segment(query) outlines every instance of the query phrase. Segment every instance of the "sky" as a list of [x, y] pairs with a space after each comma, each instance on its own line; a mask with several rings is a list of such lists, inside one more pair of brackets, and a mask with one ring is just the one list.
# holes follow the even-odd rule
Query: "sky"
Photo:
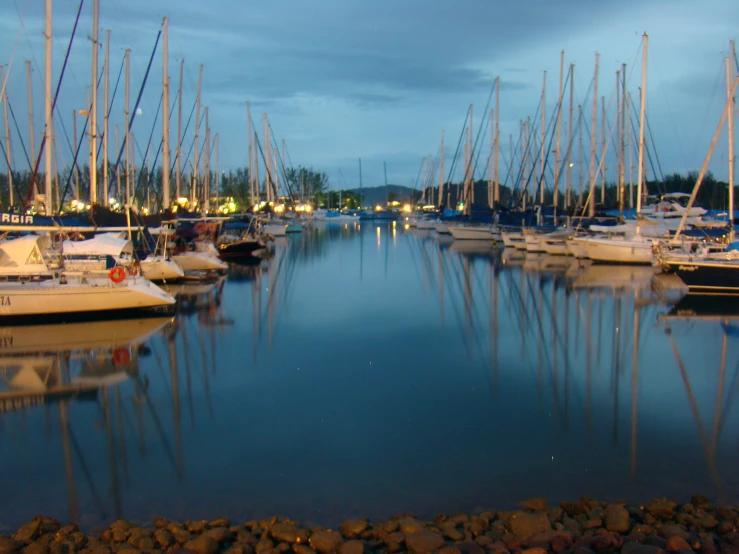
[[[547, 120], [555, 110], [558, 96], [560, 53], [564, 49], [566, 67], [574, 63], [574, 104], [582, 104], [589, 129], [595, 54], [600, 53], [598, 96], [604, 95], [612, 127], [616, 111], [616, 70], [627, 63], [627, 87], [637, 104], [641, 77], [642, 33], [649, 34], [646, 111], [663, 173], [701, 168], [726, 102], [724, 58], [729, 52], [729, 41], [738, 38], [739, 4], [736, 0], [669, 0], [598, 2], [580, 0], [503, 2], [491, 0], [310, 0], [208, 0], [102, 0], [100, 11], [101, 42], [110, 28], [111, 89], [117, 78], [126, 48], [131, 48], [131, 107], [136, 99], [163, 17], [169, 20], [169, 69], [172, 103], [178, 87], [180, 61], [184, 59], [183, 117], [186, 121], [196, 99], [199, 65], [203, 65], [202, 106], [208, 106], [211, 134], [219, 133], [219, 170], [248, 166], [246, 101], [250, 102], [258, 133], [262, 134], [262, 114], [267, 114], [277, 140], [285, 140], [290, 163], [326, 172], [332, 188], [359, 186], [359, 158], [365, 187], [384, 183], [383, 162], [387, 163], [387, 182], [415, 186], [424, 156], [437, 156], [444, 130], [447, 174], [472, 103], [474, 135], [480, 134], [481, 161], [476, 177], [484, 179], [490, 133], [479, 129], [495, 77], [500, 77], [501, 166], [509, 165], [509, 136], [518, 141], [520, 121], [538, 116], [543, 71], [547, 71], [546, 104]], [[43, 131], [44, 0], [4, 0], [0, 5], [0, 63], [9, 68], [7, 95], [28, 149], [28, 110], [25, 60], [31, 60], [36, 149]], [[92, 71], [92, 0], [86, 0], [57, 105], [57, 133], [72, 132], [73, 111], [85, 108]], [[162, 86], [162, 52], [160, 43], [133, 128], [139, 164], [153, 131], [155, 148], [161, 138], [161, 120], [154, 124]], [[77, 0], [53, 0], [53, 80], [56, 86], [78, 8]], [[725, 130], [715, 148], [710, 167], [718, 178], [728, 178], [728, 143]], [[124, 99], [122, 79], [109, 119], [124, 128]], [[28, 165], [12, 125], [14, 166], [25, 169]], [[71, 161], [71, 150], [60, 136], [57, 147], [60, 167]], [[177, 109], [171, 123], [172, 149], [176, 143]], [[608, 155], [608, 177], [615, 175], [615, 155]], [[193, 122], [184, 141], [186, 151], [193, 141]], [[563, 118], [566, 124], [569, 98], [566, 91]], [[572, 152], [577, 159], [577, 138]]]

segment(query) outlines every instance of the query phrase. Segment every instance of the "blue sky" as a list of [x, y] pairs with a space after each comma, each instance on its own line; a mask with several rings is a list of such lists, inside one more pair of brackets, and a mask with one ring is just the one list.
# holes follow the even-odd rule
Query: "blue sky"
[[[700, 168], [708, 149], [726, 99], [723, 62], [731, 39], [736, 39], [739, 4], [733, 0], [670, 0], [601, 2], [529, 0], [512, 4], [487, 0], [418, 0], [361, 2], [354, 0], [277, 1], [107, 0], [101, 2], [100, 29], [112, 29], [111, 73], [117, 77], [125, 48], [131, 48], [132, 104], [139, 87], [163, 16], [170, 17], [170, 67], [173, 95], [178, 86], [179, 60], [185, 59], [183, 112], [188, 114], [195, 100], [198, 66], [204, 64], [203, 105], [209, 105], [211, 128], [220, 134], [220, 167], [227, 169], [247, 164], [246, 101], [250, 100], [255, 119], [267, 112], [278, 139], [285, 139], [292, 162], [325, 171], [336, 188], [340, 170], [348, 187], [359, 185], [358, 160], [361, 156], [365, 186], [383, 183], [383, 160], [391, 182], [412, 185], [424, 156], [438, 153], [442, 129], [446, 132], [447, 170], [469, 105], [474, 103], [476, 129], [495, 76], [501, 76], [501, 138], [507, 158], [508, 134], [518, 135], [519, 120], [537, 115], [543, 69], [548, 72], [547, 113], [553, 113], [557, 95], [560, 50], [564, 49], [566, 64], [575, 63], [575, 103], [583, 103], [589, 126], [590, 88], [596, 50], [601, 56], [599, 93], [615, 106], [615, 71], [626, 62], [630, 89], [636, 100], [640, 83], [640, 34], [649, 33], [647, 110], [662, 168], [666, 172]], [[9, 98], [27, 141], [26, 58], [33, 61], [36, 134], [41, 134], [43, 109], [43, 2], [39, 0], [6, 0], [0, 7], [0, 64], [12, 64], [8, 86]], [[85, 105], [90, 79], [92, 1], [87, 0], [58, 107], [60, 116], [71, 134], [72, 111]], [[145, 150], [162, 88], [161, 55], [157, 55], [134, 129], [141, 150]], [[70, 0], [54, 0], [54, 81], [58, 77], [78, 4]], [[713, 157], [712, 168], [721, 179], [727, 177], [727, 139], [720, 139]], [[122, 89], [114, 106], [110, 121], [123, 122]], [[71, 160], [69, 149], [59, 140], [59, 165]], [[15, 164], [24, 168], [25, 161], [15, 137]]]

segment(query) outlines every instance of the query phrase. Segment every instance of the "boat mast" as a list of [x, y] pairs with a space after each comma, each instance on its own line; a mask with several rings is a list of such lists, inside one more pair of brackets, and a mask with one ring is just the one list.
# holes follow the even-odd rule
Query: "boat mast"
[[272, 166], [271, 158], [269, 132], [266, 113], [262, 115], [263, 121], [263, 134], [265, 165], [265, 184], [266, 202], [268, 203], [272, 201], [271, 194], [271, 164]]
[[562, 49], [560, 59], [559, 88], [559, 95], [557, 111], [557, 132], [555, 156], [554, 179], [554, 196], [553, 200], [554, 216], [554, 223], [556, 226], [557, 220], [557, 212], [559, 191], [559, 187], [561, 150], [561, 138], [562, 116], [563, 97], [564, 75], [564, 59], [565, 53]]
[[203, 69], [203, 64], [201, 64], [199, 68], [198, 84], [196, 104], [196, 120], [195, 133], [194, 156], [192, 182], [191, 191], [191, 210], [194, 206], [196, 201], [198, 174], [200, 165], [199, 152], [199, 134], [200, 122], [201, 100], [202, 77]]
[[727, 101], [729, 105], [728, 128], [728, 137], [729, 149], [728, 153], [729, 169], [728, 182], [729, 186], [728, 197], [728, 210], [729, 224], [733, 234], [733, 226], [734, 217], [733, 213], [734, 203], [734, 116], [735, 110], [731, 90], [731, 84], [733, 81], [733, 70], [732, 59], [734, 56], [734, 40], [730, 41], [730, 55], [725, 60], [726, 65], [727, 93]]
[[491, 109], [490, 114], [490, 142], [489, 165], [488, 199], [488, 203], [491, 210], [494, 206], [494, 193], [493, 189], [494, 177], [494, 164], [493, 160], [494, 154], [495, 130], [494, 121], [495, 115], [494, 110]]
[[131, 182], [130, 175], [130, 135], [129, 131], [130, 123], [130, 49], [126, 49], [125, 54], [125, 125], [124, 134], [126, 165], [126, 196], [125, 201], [121, 203], [127, 205], [130, 203]]
[[[120, 199], [121, 197], [121, 187], [120, 168], [120, 164], [116, 164], [116, 170], [117, 192], [117, 198]], [[116, 152], [120, 152], [119, 137], [119, 127], [117, 123], [115, 126], [116, 150]]]
[[[7, 93], [7, 90], [2, 95], [4, 118], [5, 133], [6, 141], [6, 158], [8, 169], [9, 201], [10, 206], [13, 206], [14, 202], [13, 187], [13, 182], [11, 162], [12, 158], [11, 143], [10, 130], [8, 118]], [[0, 82], [4, 82], [4, 73], [1, 66], [0, 69]]]
[[182, 108], [184, 59], [180, 62], [178, 93], [178, 113], [177, 132], [176, 157], [176, 196], [177, 198], [181, 197], [181, 183], [182, 179], [181, 162], [182, 123]]
[[89, 195], [91, 207], [97, 203], [97, 111], [98, 89], [97, 85], [98, 81], [98, 38], [99, 16], [99, 0], [93, 0], [93, 28], [92, 45], [93, 49], [92, 62], [92, 88], [91, 97], [90, 120], [90, 176]]
[[500, 199], [499, 180], [500, 171], [499, 164], [499, 141], [500, 137], [499, 122], [499, 114], [500, 78], [496, 76], [495, 83], [496, 94], [495, 107], [495, 172], [494, 195], [494, 203], [498, 203]]
[[51, 83], [52, 61], [52, 0], [46, 0], [45, 16], [45, 115], [45, 209], [47, 215], [51, 214], [52, 210], [52, 154], [51, 149], [52, 145], [51, 141], [52, 105], [52, 88]]
[[605, 97], [601, 95], [601, 160], [600, 164], [601, 192], [601, 204], [605, 205], [605, 178], [607, 169], [606, 164], [607, 145], [606, 144], [606, 132], [607, 120], [605, 104]]
[[[80, 191], [79, 170], [78, 166], [75, 162], [74, 166], [75, 182], [75, 198], [79, 203], [80, 199]], [[76, 149], [78, 143], [77, 120], [77, 111], [73, 109], [73, 143]]]
[[574, 98], [574, 65], [571, 62], [569, 76], [570, 81], [569, 100], [568, 140], [567, 168], [566, 177], [566, 185], [565, 208], [569, 209], [572, 197], [572, 164], [573, 120]]
[[[642, 200], [643, 177], [644, 139], [644, 126], [645, 110], [646, 94], [647, 62], [648, 37], [645, 32], [643, 35], [643, 50], [642, 75], [640, 93], [640, 119], [638, 160], [637, 177], [637, 216], [641, 214]], [[637, 224], [636, 232], [639, 233], [639, 227]]]
[[204, 185], [202, 214], [208, 212], [210, 201], [211, 172], [210, 168], [211, 159], [210, 138], [209, 115], [209, 108], [207, 105], [205, 108], [205, 176]]
[[215, 138], [216, 161], [215, 182], [216, 208], [219, 204], [220, 187], [219, 156], [219, 133], [216, 131]]
[[621, 84], [620, 82], [621, 92], [620, 103], [619, 107], [621, 115], [620, 122], [620, 154], [619, 177], [620, 184], [619, 193], [619, 201], [622, 213], [625, 202], [625, 182], [626, 144], [626, 81], [625, 77], [626, 73], [626, 64], [623, 62], [621, 73]]
[[[28, 91], [28, 103], [30, 143], [30, 160], [36, 160], [35, 151], [35, 139], [33, 113], [32, 79], [31, 78], [31, 64], [30, 60], [26, 60], [27, 81]], [[32, 185], [35, 199], [38, 191], [35, 182], [30, 184]]]
[[253, 133], [254, 147], [254, 179], [256, 198], [257, 202], [252, 201], [254, 204], [258, 203], [261, 199], [260, 183], [259, 172], [259, 160], [256, 151], [258, 143], [258, 137], [255, 129]]
[[163, 136], [162, 161], [163, 165], [162, 188], [162, 210], [168, 210], [170, 206], [170, 155], [169, 98], [170, 82], [168, 72], [168, 18], [163, 18], [163, 67], [162, 75], [163, 93], [163, 108], [162, 112], [163, 130]]
[[247, 100], [247, 124], [248, 144], [249, 172], [248, 177], [249, 181], [250, 199], [251, 205], [255, 204], [254, 197], [255, 199], [254, 186], [254, 154], [253, 152], [254, 148], [253, 144], [252, 123], [250, 111], [250, 102]]
[[469, 214], [475, 199], [474, 194], [474, 167], [473, 169], [474, 152], [472, 136], [473, 136], [473, 105], [470, 103], [469, 135], [468, 133], [469, 149], [469, 163], [467, 176], [469, 184], [469, 202], [467, 202], [467, 198], [465, 198], [465, 203], [466, 213]]
[[444, 160], [445, 156], [444, 149], [444, 130], [442, 130], [441, 144], [440, 155], [439, 184], [438, 197], [438, 204], [442, 209], [444, 206], [444, 200], [443, 196], [444, 190]]
[[[543, 78], [541, 98], [541, 140], [539, 160], [539, 168], [540, 180], [538, 184], [539, 186], [539, 202], [543, 207], [545, 200], [545, 150], [546, 108], [546, 80], [547, 72], [543, 71]], [[539, 220], [539, 224], [544, 223]]]
[[595, 195], [596, 173], [596, 140], [597, 118], [597, 97], [598, 79], [599, 53], [595, 53], [595, 64], [592, 109], [591, 127], [590, 131], [591, 137], [590, 160], [589, 169], [590, 186], [589, 199], [589, 216], [592, 217], [595, 215]]
[[103, 136], [103, 156], [104, 160], [103, 167], [103, 205], [107, 207], [109, 204], [109, 181], [108, 176], [109, 164], [108, 145], [109, 123], [109, 108], [108, 104], [109, 94], [109, 68], [110, 30], [106, 30], [105, 60], [104, 65], [104, 113]]

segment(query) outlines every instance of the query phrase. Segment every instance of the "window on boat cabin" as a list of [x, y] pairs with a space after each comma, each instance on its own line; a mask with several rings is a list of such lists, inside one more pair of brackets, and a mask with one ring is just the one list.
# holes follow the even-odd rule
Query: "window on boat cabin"
[[44, 262], [43, 258], [37, 244], [34, 246], [26, 261], [26, 265], [30, 265], [43, 264]]

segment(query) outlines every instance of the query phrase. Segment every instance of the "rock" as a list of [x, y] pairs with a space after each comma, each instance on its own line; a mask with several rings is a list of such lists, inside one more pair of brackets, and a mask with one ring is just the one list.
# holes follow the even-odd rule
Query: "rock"
[[277, 523], [273, 525], [270, 531], [271, 535], [277, 540], [289, 543], [308, 543], [308, 537], [307, 532], [293, 524], [283, 522], [281, 523]]
[[153, 523], [154, 527], [158, 529], [162, 529], [166, 528], [169, 524], [169, 521], [165, 518], [158, 517], [160, 518], [154, 518]]
[[677, 552], [683, 550], [692, 551], [690, 544], [683, 538], [679, 536], [672, 536], [667, 540], [666, 547], [667, 552]]
[[582, 524], [582, 530], [594, 529], [602, 527], [603, 522], [602, 518], [598, 517], [594, 517], [584, 521]]
[[461, 554], [484, 554], [485, 550], [477, 543], [473, 541], [463, 541], [455, 544], [456, 548], [460, 551]]
[[665, 519], [669, 519], [673, 516], [674, 510], [677, 505], [675, 502], [664, 499], [657, 499], [652, 501], [644, 507], [646, 512], [658, 518]]
[[205, 532], [204, 534], [213, 538], [216, 542], [221, 543], [228, 541], [232, 538], [232, 534], [226, 526], [219, 526], [217, 527], [213, 527]]
[[255, 547], [256, 554], [259, 554], [271, 551], [274, 547], [274, 543], [267, 538], [261, 538], [257, 543]]
[[512, 533], [521, 540], [525, 540], [539, 533], [552, 530], [547, 514], [543, 512], [530, 513], [518, 512], [511, 516], [509, 523]]
[[626, 533], [630, 530], [629, 513], [623, 505], [615, 504], [609, 504], [606, 509], [605, 516], [606, 530], [622, 533]]
[[338, 549], [338, 554], [364, 554], [364, 543], [359, 540], [350, 540], [341, 544]]
[[412, 518], [404, 518], [398, 522], [399, 524], [399, 531], [405, 535], [408, 535], [419, 532], [424, 530], [424, 526], [417, 520]]
[[548, 506], [546, 500], [543, 498], [535, 498], [520, 502], [519, 505], [528, 511], [534, 511], [532, 512], [540, 511], [544, 511], [548, 510]]
[[6, 537], [0, 537], [0, 554], [4, 554], [18, 551], [22, 549], [27, 543], [23, 541], [11, 539]]
[[252, 546], [256, 545], [258, 541], [256, 537], [250, 532], [245, 528], [237, 530], [236, 537], [237, 542], [244, 543]]
[[198, 554], [194, 551], [189, 549], [183, 548], [175, 548], [170, 550], [168, 554]]
[[482, 517], [476, 516], [472, 516], [469, 527], [470, 532], [475, 536], [478, 536], [486, 532], [488, 528], [488, 521]]
[[211, 537], [207, 535], [202, 535], [187, 542], [184, 546], [187, 549], [192, 550], [198, 554], [215, 554], [218, 549], [218, 543]]
[[658, 547], [650, 545], [646, 545], [634, 542], [628, 542], [621, 548], [621, 554], [665, 554], [664, 550]]
[[316, 554], [316, 553], [313, 549], [306, 545], [302, 544], [294, 544], [293, 549], [293, 551], [297, 554]]
[[691, 498], [691, 504], [697, 507], [702, 506], [708, 505], [708, 501], [706, 497], [702, 495], [693, 495]]
[[175, 540], [171, 533], [165, 529], [159, 527], [154, 533], [154, 537], [155, 541], [159, 544], [162, 549], [165, 549], [171, 546], [175, 543]]
[[667, 542], [664, 538], [654, 535], [650, 535], [645, 538], [644, 543], [645, 544], [658, 547], [662, 549], [666, 549]]
[[338, 532], [323, 530], [312, 533], [309, 539], [309, 543], [312, 548], [318, 552], [327, 553], [336, 552], [342, 541], [342, 537]]
[[521, 554], [547, 554], [547, 550], [546, 550], [542, 548], [532, 548], [521, 551]]
[[694, 522], [695, 526], [704, 529], [712, 529], [718, 526], [719, 522], [715, 517], [710, 514], [703, 512], [705, 513], [696, 513], [694, 516]]
[[[425, 531], [419, 531], [406, 536], [406, 544], [409, 550], [416, 553], [424, 553], [441, 548], [445, 543], [444, 538], [438, 533], [423, 530]], [[464, 549], [458, 545], [458, 546], [464, 553]], [[476, 546], [482, 550], [477, 544]]]
[[344, 537], [349, 538], [356, 538], [361, 537], [363, 533], [367, 530], [368, 526], [368, 521], [365, 519], [361, 520], [348, 520], [344, 522], [340, 526], [340, 530]]
[[564, 512], [562, 508], [558, 506], [549, 509], [548, 514], [550, 522], [555, 522], [560, 521], [562, 517]]
[[665, 523], [657, 531], [660, 536], [666, 539], [675, 536], [686, 539], [690, 536], [687, 530], [680, 525], [672, 523]]
[[198, 534], [203, 532], [207, 526], [207, 522], [203, 520], [199, 521], [186, 521], [184, 527], [189, 531], [193, 533], [197, 533]]
[[215, 527], [229, 527], [230, 525], [230, 520], [227, 518], [216, 518], [218, 519], [211, 520], [208, 525], [212, 528]]
[[405, 538], [403, 534], [399, 532], [394, 532], [385, 536], [386, 551], [392, 553], [401, 551]]
[[445, 546], [437, 551], [437, 554], [462, 554], [460, 550], [455, 546]]
[[725, 535], [734, 532], [736, 528], [735, 524], [731, 521], [721, 521], [718, 526], [717, 531], [721, 535]]
[[455, 541], [460, 541], [464, 539], [464, 534], [460, 531], [454, 527], [444, 527], [442, 530], [442, 535], [450, 540]]
[[25, 524], [19, 528], [17, 532], [13, 535], [13, 539], [23, 541], [31, 541], [38, 537], [41, 533], [41, 529], [42, 525], [40, 520], [34, 520], [30, 522]]
[[560, 505], [564, 512], [571, 516], [574, 516], [585, 513], [590, 509], [587, 503], [582, 501], [576, 502], [562, 502]]
[[22, 550], [23, 554], [45, 554], [49, 551], [45, 545], [37, 543], [31, 543]]
[[174, 527], [169, 529], [173, 537], [178, 544], [183, 545], [192, 539], [191, 533], [183, 528], [178, 528]]

